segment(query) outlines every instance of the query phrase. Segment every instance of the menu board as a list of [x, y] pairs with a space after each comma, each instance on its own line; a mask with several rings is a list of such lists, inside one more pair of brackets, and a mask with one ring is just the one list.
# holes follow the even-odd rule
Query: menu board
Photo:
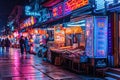
[[94, 32], [94, 57], [97, 58], [106, 58], [107, 56], [107, 46], [108, 48], [107, 44], [108, 42], [107, 39], [108, 41], [107, 34], [108, 29], [107, 31], [108, 27], [108, 20], [106, 19], [109, 19], [105, 16], [97, 16], [99, 17], [94, 17], [95, 21], [94, 19], [95, 23]]
[[89, 2], [89, 0], [66, 0], [66, 2], [64, 4], [64, 12], [65, 14], [70, 12], [74, 10], [84, 6], [88, 4]]
[[62, 30], [54, 32], [54, 39], [55, 43], [65, 43], [65, 32]]
[[65, 32], [62, 28], [62, 25], [56, 25], [54, 28], [54, 39], [55, 43], [65, 43]]

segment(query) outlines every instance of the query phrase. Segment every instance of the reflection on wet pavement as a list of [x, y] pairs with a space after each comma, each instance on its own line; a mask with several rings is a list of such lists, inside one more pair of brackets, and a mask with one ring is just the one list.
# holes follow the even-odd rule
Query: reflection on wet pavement
[[[1, 47], [0, 49], [0, 80], [87, 80], [87, 78], [83, 76], [78, 75], [70, 72], [59, 67], [52, 65], [49, 63], [42, 61], [42, 59], [34, 55], [30, 55], [29, 53], [28, 57], [29, 55], [29, 59], [21, 58], [20, 51], [19, 49], [15, 49], [11, 48], [8, 54], [8, 52], [2, 52]], [[99, 80], [101, 79], [96, 79]], [[25, 58], [25, 55], [24, 56]]]

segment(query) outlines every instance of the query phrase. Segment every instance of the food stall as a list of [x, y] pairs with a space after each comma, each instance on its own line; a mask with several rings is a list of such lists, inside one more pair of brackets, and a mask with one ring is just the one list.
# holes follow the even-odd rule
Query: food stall
[[[64, 52], [67, 52], [72, 53], [67, 56], [73, 57], [77, 56], [78, 57], [80, 56], [78, 55], [82, 53], [79, 53], [79, 51], [82, 52], [81, 49], [78, 49], [78, 45], [80, 45], [80, 41], [78, 37], [79, 37], [79, 34], [80, 36], [83, 32], [82, 28], [79, 26], [73, 26], [66, 28], [61, 26], [59, 27], [55, 27], [54, 34], [54, 42], [55, 46], [54, 47], [56, 48], [51, 48], [52, 55], [51, 53], [52, 57], [52, 59], [51, 59], [53, 64], [56, 64], [57, 65], [56, 61], [59, 59], [59, 63], [58, 61], [59, 64], [62, 63], [62, 62], [59, 56], [65, 57], [67, 54], [68, 53], [65, 54]], [[56, 57], [57, 60], [55, 60]], [[63, 52], [64, 54], [61, 53]]]
[[96, 68], [100, 68], [108, 66], [107, 65], [106, 61], [107, 59], [107, 24], [107, 17], [105, 16], [91, 16], [93, 17], [88, 17], [83, 20], [81, 20], [77, 22], [71, 22], [66, 24], [70, 26], [68, 27], [61, 27], [61, 24], [60, 27], [55, 27], [54, 36], [54, 42], [58, 45], [53, 48], [51, 48], [51, 62], [56, 65], [61, 65], [67, 68], [68, 69], [72, 70], [76, 72], [83, 72], [83, 71], [88, 73], [90, 67]]

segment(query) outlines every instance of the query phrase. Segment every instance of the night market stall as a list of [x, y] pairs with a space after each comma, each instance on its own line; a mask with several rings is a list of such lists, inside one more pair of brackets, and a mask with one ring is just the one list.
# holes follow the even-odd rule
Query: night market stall
[[66, 23], [66, 27], [64, 27], [60, 25], [55, 26], [54, 35], [55, 48], [51, 48], [51, 62], [56, 65], [61, 65], [68, 69], [72, 70], [76, 72], [82, 72], [89, 73], [90, 70], [93, 69], [105, 67], [107, 66], [107, 31], [107, 17], [105, 16], [91, 16], [93, 17], [88, 17], [82, 20], [75, 22]]

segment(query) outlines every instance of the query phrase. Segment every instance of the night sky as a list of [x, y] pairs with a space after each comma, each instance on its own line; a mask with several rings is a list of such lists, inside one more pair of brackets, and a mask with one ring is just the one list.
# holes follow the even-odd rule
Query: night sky
[[3, 26], [7, 24], [8, 15], [9, 16], [12, 11], [12, 9], [13, 9], [15, 5], [24, 5], [25, 2], [29, 0], [0, 0], [0, 29], [2, 29], [2, 25]]

